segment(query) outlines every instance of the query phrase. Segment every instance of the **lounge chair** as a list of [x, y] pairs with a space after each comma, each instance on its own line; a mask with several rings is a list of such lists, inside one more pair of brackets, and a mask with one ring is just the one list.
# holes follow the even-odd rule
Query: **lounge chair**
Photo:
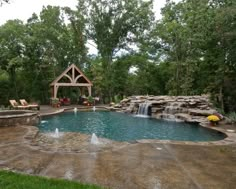
[[29, 107], [27, 106], [20, 105], [15, 101], [17, 100], [9, 100], [10, 103], [12, 108], [15, 109], [29, 109]]
[[34, 108], [38, 110], [40, 110], [40, 106], [37, 104], [30, 104], [24, 99], [20, 99], [20, 102], [22, 106], [26, 106], [30, 108], [28, 109], [34, 109]]

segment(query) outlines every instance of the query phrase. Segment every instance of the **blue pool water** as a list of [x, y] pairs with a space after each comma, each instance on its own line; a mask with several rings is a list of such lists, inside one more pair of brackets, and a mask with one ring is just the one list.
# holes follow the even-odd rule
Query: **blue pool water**
[[65, 112], [65, 113], [46, 118], [40, 123], [39, 128], [41, 132], [54, 132], [57, 127], [60, 132], [79, 132], [87, 134], [95, 133], [99, 137], [107, 138], [118, 141], [132, 141], [140, 139], [152, 139], [167, 140], [190, 141], [212, 141], [224, 139], [225, 135], [202, 127], [196, 124], [183, 123], [147, 118], [141, 118], [121, 113], [113, 112]]

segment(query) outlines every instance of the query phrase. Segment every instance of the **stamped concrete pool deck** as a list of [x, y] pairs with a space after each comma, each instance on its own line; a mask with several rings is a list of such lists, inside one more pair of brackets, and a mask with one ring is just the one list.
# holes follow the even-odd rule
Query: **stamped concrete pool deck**
[[[236, 143], [233, 142], [227, 145], [202, 145], [162, 143], [155, 142], [147, 143], [116, 143], [112, 146], [104, 147], [89, 145], [87, 136], [82, 136], [83, 140], [83, 150], [76, 149], [68, 151], [64, 151], [60, 146], [60, 142], [55, 142], [53, 148], [41, 145], [39, 141], [35, 140], [38, 131], [36, 127], [26, 126], [18, 126], [16, 127], [6, 127], [0, 128], [0, 169], [4, 169], [16, 171], [34, 175], [38, 175], [56, 178], [63, 178], [83, 182], [97, 184], [108, 188], [121, 189], [220, 189], [234, 189], [236, 185]], [[55, 110], [45, 106], [41, 108], [41, 114], [56, 112]], [[229, 129], [235, 129], [236, 126], [225, 126]], [[76, 137], [74, 135], [69, 138]]]

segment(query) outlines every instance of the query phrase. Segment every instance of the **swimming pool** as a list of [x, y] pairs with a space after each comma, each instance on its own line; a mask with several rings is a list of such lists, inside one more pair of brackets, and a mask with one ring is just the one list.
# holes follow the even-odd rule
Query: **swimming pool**
[[121, 141], [127, 141], [129, 142], [142, 139], [174, 140], [181, 141], [214, 141], [224, 139], [225, 135], [222, 133], [215, 131], [202, 127], [197, 124], [193, 124], [181, 122], [168, 121], [149, 118], [143, 118], [135, 117], [132, 115], [122, 113], [114, 112], [103, 112], [101, 111], [97, 112], [67, 112], [49, 117], [44, 118], [41, 122], [38, 129], [42, 132], [54, 132], [57, 127], [60, 132], [78, 132], [86, 134], [90, 134], [95, 133], [99, 137], [107, 138], [112, 140]]

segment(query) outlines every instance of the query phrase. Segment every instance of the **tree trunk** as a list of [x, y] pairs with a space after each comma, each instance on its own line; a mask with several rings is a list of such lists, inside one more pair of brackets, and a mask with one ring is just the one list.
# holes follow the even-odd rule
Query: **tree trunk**
[[219, 94], [220, 106], [223, 111], [224, 111], [224, 105], [223, 92], [223, 87], [222, 84], [219, 90]]
[[105, 82], [104, 80], [105, 84], [106, 82], [105, 90], [107, 94], [106, 96], [107, 96], [110, 101], [112, 97], [112, 71], [111, 67], [112, 61], [112, 54], [114, 53], [107, 53], [110, 55], [103, 55], [103, 59], [104, 63], [103, 61], [104, 77]]

